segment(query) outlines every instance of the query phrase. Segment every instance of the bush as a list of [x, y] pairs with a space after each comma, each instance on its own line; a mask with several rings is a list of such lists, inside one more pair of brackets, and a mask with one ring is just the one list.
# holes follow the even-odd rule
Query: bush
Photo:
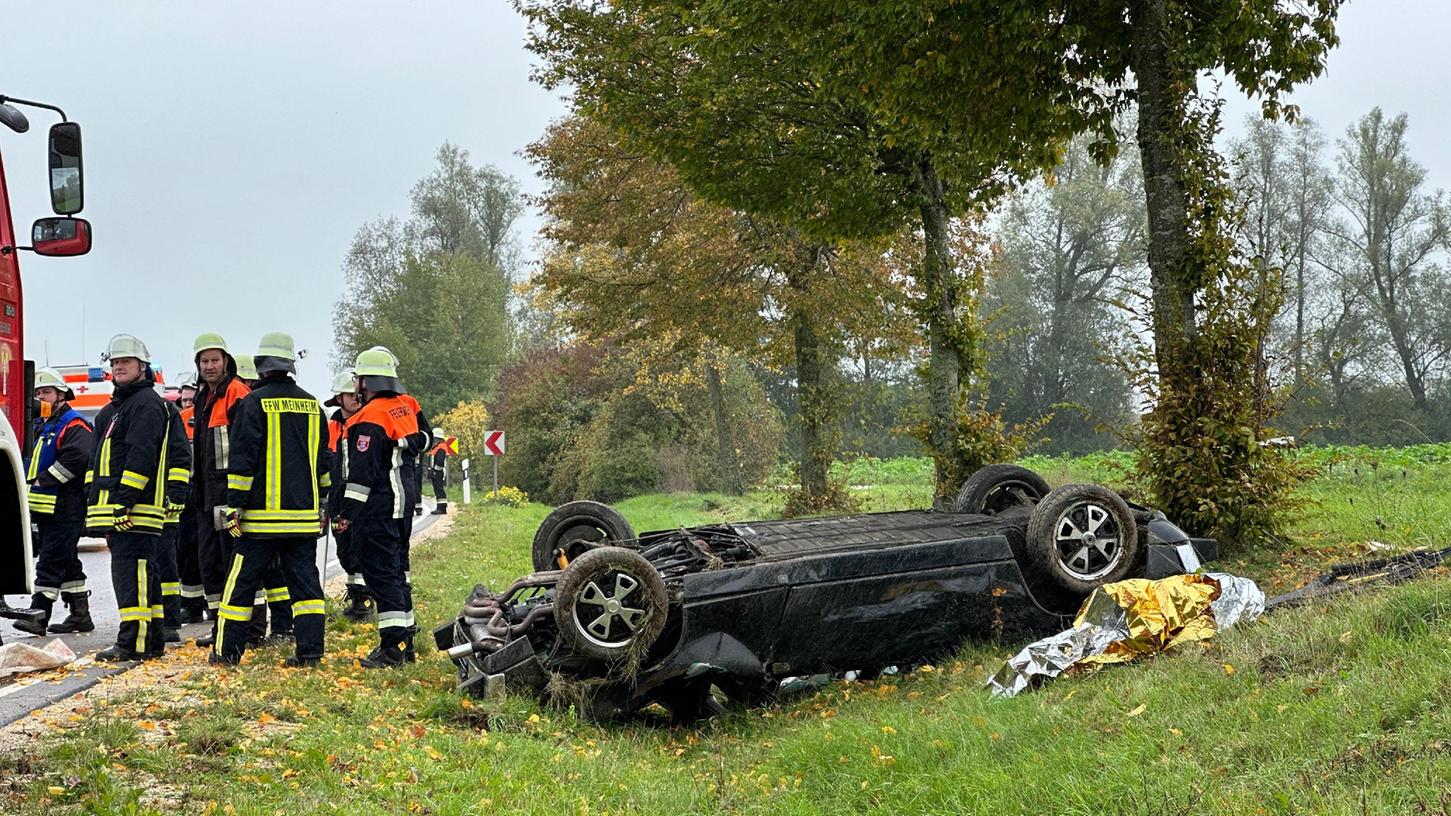
[[528, 504], [529, 498], [525, 492], [515, 487], [504, 485], [495, 490], [491, 490], [485, 493], [482, 498], [483, 503], [488, 504], [504, 506], [512, 508], [521, 508]]

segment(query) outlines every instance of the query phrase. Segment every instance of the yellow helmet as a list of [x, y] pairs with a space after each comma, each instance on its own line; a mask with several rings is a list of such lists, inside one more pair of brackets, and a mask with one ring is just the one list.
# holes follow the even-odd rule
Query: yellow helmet
[[52, 387], [64, 394], [67, 400], [74, 399], [75, 395], [73, 390], [64, 380], [61, 374], [53, 368], [46, 367], [36, 370], [34, 377], [34, 388], [38, 389], [42, 387]]
[[293, 338], [288, 334], [281, 332], [272, 332], [262, 336], [256, 356], [252, 359], [260, 375], [280, 371], [295, 373], [295, 361], [297, 357]]
[[235, 356], [237, 371], [237, 376], [242, 379], [250, 381], [258, 379], [258, 374], [255, 366], [253, 357], [251, 355], [241, 354]]
[[332, 392], [334, 395], [345, 394], [353, 394], [356, 390], [356, 386], [353, 372], [349, 371], [345, 371], [336, 375], [332, 385]]
[[194, 354], [198, 355], [202, 352], [209, 349], [216, 349], [221, 351], [225, 354], [230, 354], [226, 341], [220, 334], [214, 333], [203, 333], [196, 338], [194, 342]]
[[125, 334], [118, 334], [111, 339], [108, 349], [108, 359], [113, 360], [123, 358], [135, 358], [143, 363], [150, 364], [149, 352], [144, 343], [133, 335]]
[[355, 361], [355, 365], [353, 374], [358, 377], [380, 376], [382, 377], [397, 378], [397, 364], [396, 357], [388, 350], [381, 346], [376, 346], [358, 354]]

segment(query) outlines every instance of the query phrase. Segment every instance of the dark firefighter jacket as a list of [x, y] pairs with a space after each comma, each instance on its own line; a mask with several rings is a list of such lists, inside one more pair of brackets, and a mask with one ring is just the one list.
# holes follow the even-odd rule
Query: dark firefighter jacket
[[331, 463], [331, 472], [334, 476], [327, 500], [327, 510], [330, 517], [339, 517], [345, 484], [346, 458], [346, 448], [345, 444], [347, 437], [346, 420], [342, 415], [342, 410], [334, 411], [328, 422], [329, 442], [329, 449], [332, 456]]
[[99, 413], [96, 420], [97, 440], [87, 475], [87, 528], [98, 534], [114, 529], [117, 512], [128, 512], [137, 532], [159, 535], [163, 525], [170, 426], [168, 404], [154, 389], [155, 382], [149, 373], [135, 382], [116, 388], [109, 403]]
[[347, 435], [344, 444], [345, 487], [338, 517], [351, 521], [361, 518], [400, 519], [413, 510], [405, 480], [404, 460], [409, 436], [417, 432], [416, 410], [393, 393], [383, 392], [370, 399], [346, 423]]
[[421, 501], [423, 472], [421, 461], [431, 437], [430, 425], [417, 400], [409, 394], [400, 394], [396, 398], [412, 411], [412, 423], [409, 427], [411, 431], [399, 443], [403, 450], [403, 458], [402, 465], [407, 507], [411, 509]]
[[227, 495], [227, 476], [230, 462], [231, 434], [230, 426], [239, 401], [250, 391], [246, 384], [236, 377], [229, 375], [217, 388], [204, 384], [198, 393], [194, 405], [193, 430], [193, 491], [196, 506], [202, 514], [210, 514], [213, 508], [226, 504]]
[[186, 423], [189, 418], [187, 412], [179, 411], [173, 403], [167, 403], [169, 417], [168, 440], [167, 484], [165, 500], [165, 506], [168, 511], [164, 524], [175, 525], [179, 523], [181, 511], [188, 499], [190, 491], [192, 454]]
[[240, 510], [240, 525], [244, 536], [259, 538], [313, 536], [322, 534], [323, 497], [330, 485], [327, 418], [319, 402], [284, 374], [267, 375], [253, 391], [240, 401], [232, 425], [227, 504]]
[[95, 435], [92, 426], [69, 405], [61, 403], [62, 410], [45, 420], [37, 422], [36, 443], [27, 463], [26, 480], [30, 484], [28, 502], [32, 517], [37, 521], [81, 519], [86, 515], [84, 476], [92, 455]]

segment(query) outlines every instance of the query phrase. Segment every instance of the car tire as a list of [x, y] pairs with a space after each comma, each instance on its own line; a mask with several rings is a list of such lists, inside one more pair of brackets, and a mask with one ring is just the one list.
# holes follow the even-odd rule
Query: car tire
[[953, 506], [956, 513], [994, 515], [1013, 506], [1031, 506], [1041, 500], [1051, 491], [1048, 483], [1036, 473], [1026, 468], [1011, 464], [993, 464], [979, 469], [970, 475], [963, 485]]
[[571, 562], [555, 586], [554, 617], [562, 639], [576, 655], [613, 664], [635, 655], [642, 658], [659, 637], [666, 624], [668, 600], [663, 578], [643, 555], [633, 550], [607, 546], [588, 551]]
[[1051, 491], [1033, 509], [1027, 529], [1028, 563], [1023, 566], [1031, 574], [1030, 581], [1046, 585], [1047, 589], [1085, 595], [1100, 586], [1131, 577], [1139, 566], [1141, 547], [1134, 515], [1124, 500], [1114, 491], [1098, 485], [1070, 484]]
[[614, 542], [636, 538], [635, 532], [627, 520], [615, 509], [603, 503], [582, 500], [567, 503], [556, 508], [543, 520], [536, 532], [532, 547], [532, 560], [535, 571], [558, 570], [558, 566], [554, 561], [554, 552], [558, 547], [580, 539], [595, 542], [608, 540]]

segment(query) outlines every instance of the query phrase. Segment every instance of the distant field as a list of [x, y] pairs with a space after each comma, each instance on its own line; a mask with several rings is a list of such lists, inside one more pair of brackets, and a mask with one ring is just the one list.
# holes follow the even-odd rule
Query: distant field
[[[176, 686], [139, 691], [61, 725], [58, 734], [0, 758], [0, 813], [468, 814], [851, 813], [918, 814], [1446, 814], [1451, 807], [1451, 582], [1443, 575], [1328, 605], [1276, 614], [1200, 648], [1051, 685], [1013, 700], [993, 701], [980, 684], [1019, 644], [979, 644], [914, 673], [869, 683], [844, 683], [762, 710], [740, 711], [693, 728], [669, 728], [661, 719], [600, 727], [522, 697], [471, 703], [454, 695], [451, 664], [435, 653], [397, 674], [365, 674], [351, 662], [373, 637], [366, 627], [330, 623], [331, 660], [319, 672], [280, 671], [281, 650], [262, 650], [240, 671], [219, 675], [202, 665]], [[1397, 451], [1303, 450], [1331, 466], [1304, 490], [1311, 503], [1280, 558], [1220, 566], [1274, 583], [1333, 559], [1364, 556], [1372, 540], [1394, 548], [1441, 543], [1451, 504], [1451, 456], [1440, 447]], [[468, 508], [450, 536], [415, 554], [421, 621], [446, 621], [476, 581], [499, 586], [528, 570], [531, 534], [548, 507]], [[642, 496], [618, 505], [639, 530], [769, 515], [780, 503], [774, 492], [739, 497], [693, 494]], [[913, 506], [930, 473], [923, 459], [843, 465], [872, 510]], [[1027, 460], [1054, 482], [1110, 478], [1122, 460], [1113, 456]]]

